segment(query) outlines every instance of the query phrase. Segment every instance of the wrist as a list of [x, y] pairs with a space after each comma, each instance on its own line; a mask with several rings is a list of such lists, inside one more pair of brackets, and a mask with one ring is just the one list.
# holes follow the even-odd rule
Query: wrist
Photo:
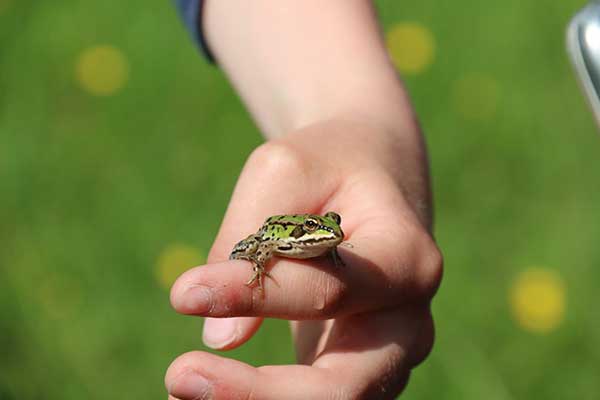
[[265, 118], [269, 119], [266, 124], [269, 128], [263, 130], [265, 137], [270, 139], [281, 136], [324, 121], [344, 121], [364, 124], [398, 136], [411, 136], [415, 137], [420, 135], [414, 112], [406, 91], [391, 66], [378, 66], [381, 70], [372, 72], [371, 77], [367, 79], [356, 79], [354, 75], [347, 77], [339, 77], [328, 84], [319, 84], [309, 85], [290, 91], [280, 88], [279, 98], [286, 99], [281, 101], [277, 110]]

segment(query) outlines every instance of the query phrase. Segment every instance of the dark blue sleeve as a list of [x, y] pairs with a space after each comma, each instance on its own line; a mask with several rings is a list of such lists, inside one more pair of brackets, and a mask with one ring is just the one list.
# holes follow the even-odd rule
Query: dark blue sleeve
[[197, 43], [209, 61], [214, 62], [214, 59], [208, 47], [203, 34], [202, 27], [202, 17], [204, 0], [175, 0], [181, 16], [192, 37]]

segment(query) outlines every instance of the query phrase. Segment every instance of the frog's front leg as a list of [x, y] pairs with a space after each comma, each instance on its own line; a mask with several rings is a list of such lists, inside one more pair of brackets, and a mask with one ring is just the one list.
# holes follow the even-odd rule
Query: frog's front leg
[[254, 276], [245, 284], [250, 286], [254, 281], [259, 280], [259, 284], [262, 288], [262, 277], [264, 270], [263, 250], [262, 249], [260, 236], [256, 234], [252, 234], [235, 245], [230, 255], [229, 259], [234, 260], [243, 260], [250, 261], [253, 265]]
[[335, 267], [344, 267], [345, 265], [344, 261], [343, 261], [338, 252], [337, 247], [333, 247], [331, 251], [330, 250], [330, 255], [334, 264]]
[[263, 276], [271, 277], [269, 273], [266, 271], [265, 266], [267, 262], [271, 257], [273, 253], [272, 244], [268, 242], [261, 242], [258, 247], [252, 258], [254, 265], [253, 269], [254, 273], [252, 277], [246, 284], [248, 286], [252, 285], [256, 281], [258, 282], [259, 290], [262, 291], [263, 289]]

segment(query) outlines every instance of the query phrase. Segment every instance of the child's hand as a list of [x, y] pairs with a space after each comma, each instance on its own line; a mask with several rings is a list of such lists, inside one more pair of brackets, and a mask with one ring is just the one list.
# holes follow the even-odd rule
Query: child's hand
[[[166, 385], [171, 396], [181, 399], [392, 399], [403, 389], [412, 368], [426, 357], [433, 343], [433, 326], [429, 304], [441, 278], [441, 256], [430, 235], [429, 193], [424, 156], [417, 151], [419, 144], [404, 142], [397, 137], [419, 137], [415, 135], [393, 135], [380, 128], [354, 122], [331, 121], [314, 125], [263, 145], [249, 159], [240, 177], [207, 265], [189, 270], [180, 277], [173, 287], [171, 295], [172, 304], [178, 312], [209, 317], [204, 326], [204, 342], [215, 349], [231, 349], [247, 341], [257, 330], [264, 317], [290, 319], [299, 365], [253, 367], [237, 361], [198, 351], [185, 354], [174, 361], [167, 372]], [[274, 279], [264, 278], [265, 294], [244, 285], [252, 274], [251, 263], [243, 261], [226, 261], [234, 244], [259, 228], [267, 217], [274, 214], [323, 213], [333, 210], [342, 216], [342, 227], [352, 248], [340, 246], [339, 252], [346, 266], [336, 268], [327, 258], [299, 260], [274, 257], [267, 268]]]

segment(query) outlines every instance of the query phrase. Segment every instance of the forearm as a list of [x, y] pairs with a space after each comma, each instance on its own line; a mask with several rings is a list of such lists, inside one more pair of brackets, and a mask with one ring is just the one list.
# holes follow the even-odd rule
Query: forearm
[[207, 40], [220, 65], [225, 71], [266, 136], [272, 138], [316, 122], [339, 118], [364, 121], [379, 124], [384, 128], [400, 132], [404, 135], [418, 136], [408, 99], [386, 52], [371, 2], [366, 0], [305, 0], [301, 1], [279, 0], [209, 0], [206, 4], [204, 19]]

